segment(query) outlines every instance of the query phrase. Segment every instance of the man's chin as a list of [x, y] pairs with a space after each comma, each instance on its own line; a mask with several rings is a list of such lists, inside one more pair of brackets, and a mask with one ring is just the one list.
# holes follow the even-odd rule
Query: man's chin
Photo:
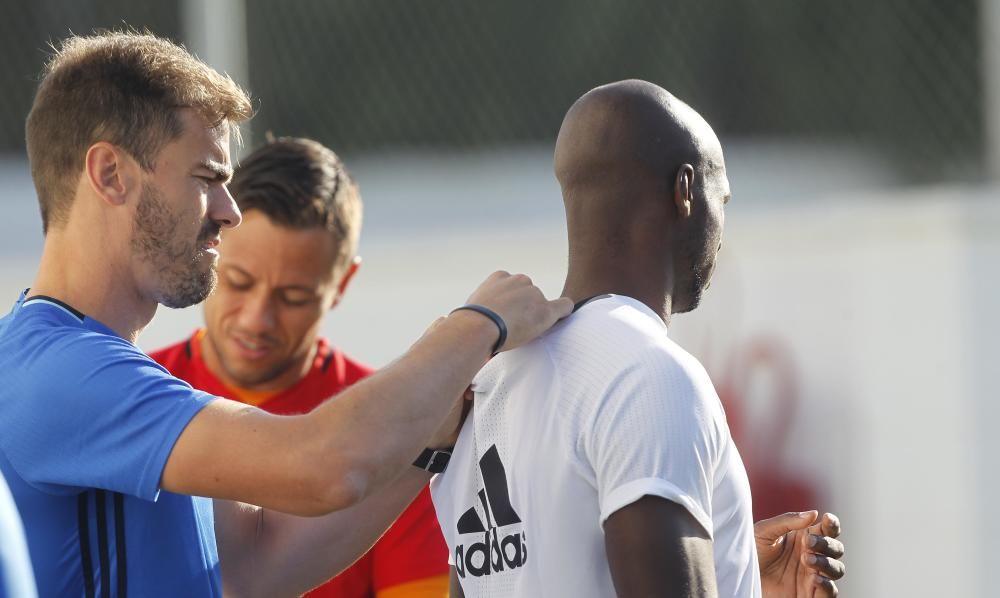
[[[242, 389], [253, 389], [258, 388], [271, 382], [280, 375], [280, 371], [276, 374], [273, 367], [263, 366], [259, 368], [249, 367], [234, 367], [230, 365], [225, 368], [227, 376], [233, 384]], [[231, 364], [233, 360], [227, 360]]]
[[214, 268], [191, 280], [187, 280], [184, 284], [178, 285], [166, 292], [161, 293], [158, 302], [167, 307], [177, 309], [183, 309], [203, 302], [215, 288], [217, 283], [217, 277]]

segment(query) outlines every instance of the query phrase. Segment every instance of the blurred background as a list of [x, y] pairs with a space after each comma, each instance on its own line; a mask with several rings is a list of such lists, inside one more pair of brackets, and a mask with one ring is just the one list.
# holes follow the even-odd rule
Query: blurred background
[[[840, 513], [849, 550], [842, 596], [996, 596], [991, 572], [1000, 525], [992, 507], [1000, 501], [998, 406], [1000, 223], [1000, 0], [656, 1], [567, 0], [486, 2], [192, 0], [185, 2], [121, 0], [0, 0], [0, 214], [0, 287], [10, 303], [31, 281], [41, 247], [41, 225], [24, 155], [23, 125], [49, 44], [69, 34], [129, 26], [173, 38], [248, 87], [259, 111], [246, 129], [244, 153], [268, 133], [314, 137], [342, 154], [361, 186], [365, 205], [362, 269], [346, 298], [327, 321], [325, 332], [351, 355], [378, 367], [405, 350], [431, 320], [457, 306], [484, 276], [498, 268], [527, 272], [552, 296], [561, 290], [566, 244], [561, 202], [551, 170], [551, 147], [565, 110], [581, 94], [599, 84], [634, 76], [661, 84], [701, 112], [723, 138], [733, 193], [720, 269], [701, 309], [673, 320], [670, 334], [703, 361], [716, 383], [750, 473], [757, 516], [815, 507]], [[200, 323], [200, 309], [161, 310], [140, 343], [147, 350], [181, 339]]]

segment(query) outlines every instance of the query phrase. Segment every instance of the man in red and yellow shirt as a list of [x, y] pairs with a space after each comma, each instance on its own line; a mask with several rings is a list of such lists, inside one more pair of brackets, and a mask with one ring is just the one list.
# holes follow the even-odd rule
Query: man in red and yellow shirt
[[[373, 371], [351, 360], [318, 335], [323, 316], [338, 303], [360, 264], [356, 251], [361, 223], [361, 200], [357, 187], [339, 158], [327, 148], [312, 140], [284, 138], [270, 141], [242, 162], [229, 187], [243, 214], [243, 225], [226, 232], [218, 268], [219, 286], [205, 302], [205, 328], [194, 333], [189, 339], [150, 355], [174, 375], [207, 392], [247, 403], [277, 414], [305, 413]], [[308, 595], [338, 598], [441, 598], [447, 595], [447, 552], [426, 487], [367, 554], [345, 571]]]

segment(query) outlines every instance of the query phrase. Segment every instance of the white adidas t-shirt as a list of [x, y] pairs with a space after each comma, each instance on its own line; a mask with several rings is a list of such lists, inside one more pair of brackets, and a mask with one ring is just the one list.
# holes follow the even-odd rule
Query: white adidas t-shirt
[[602, 524], [611, 514], [646, 495], [660, 496], [684, 506], [712, 536], [719, 596], [742, 598], [762, 595], [753, 534], [749, 484], [714, 387], [698, 361], [669, 339], [663, 321], [644, 304], [624, 296], [605, 296], [589, 302], [539, 340], [494, 358], [474, 379], [475, 405], [461, 432], [448, 469], [432, 481], [433, 500], [450, 553], [449, 561], [456, 569], [466, 597], [607, 598], [615, 595], [605, 549]]

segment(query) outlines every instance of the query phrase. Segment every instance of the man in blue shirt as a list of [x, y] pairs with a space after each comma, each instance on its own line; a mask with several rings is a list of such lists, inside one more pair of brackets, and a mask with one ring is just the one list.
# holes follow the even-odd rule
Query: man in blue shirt
[[232, 173], [229, 151], [231, 126], [252, 115], [250, 100], [239, 87], [174, 44], [150, 35], [111, 33], [66, 39], [46, 68], [26, 124], [28, 154], [46, 235], [38, 276], [0, 323], [0, 469], [21, 512], [39, 591], [44, 596], [202, 596], [237, 595], [297, 595], [332, 577], [366, 550], [427, 482], [442, 454], [422, 449], [451, 446], [458, 425], [463, 390], [492, 353], [528, 342], [572, 310], [568, 299], [547, 300], [526, 277], [495, 272], [469, 297], [470, 306], [441, 319], [398, 361], [306, 415], [284, 417], [196, 391], [153, 362], [133, 345], [159, 304], [178, 308], [200, 302], [212, 290], [221, 231], [238, 225], [241, 217], [225, 186]]

